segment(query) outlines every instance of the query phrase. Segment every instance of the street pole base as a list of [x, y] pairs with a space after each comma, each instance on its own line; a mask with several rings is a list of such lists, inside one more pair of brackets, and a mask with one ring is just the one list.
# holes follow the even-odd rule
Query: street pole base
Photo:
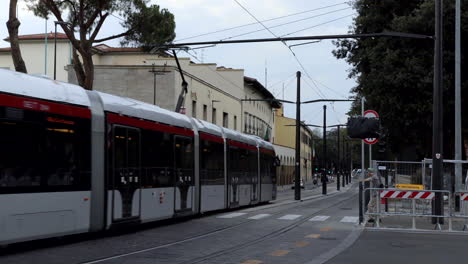
[[468, 224], [465, 224], [463, 228], [463, 232], [464, 231], [468, 230]]

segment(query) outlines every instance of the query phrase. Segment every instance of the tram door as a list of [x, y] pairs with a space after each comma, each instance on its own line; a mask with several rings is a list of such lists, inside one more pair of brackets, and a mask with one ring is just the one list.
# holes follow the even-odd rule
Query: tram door
[[129, 220], [132, 218], [138, 218], [140, 214], [140, 140], [140, 132], [138, 129], [119, 126], [114, 126], [113, 165], [113, 219], [118, 221], [121, 220]]
[[174, 159], [175, 181], [175, 213], [181, 215], [192, 213], [192, 209], [194, 186], [194, 177], [193, 173], [194, 161], [194, 149], [193, 138], [180, 136], [174, 136]]

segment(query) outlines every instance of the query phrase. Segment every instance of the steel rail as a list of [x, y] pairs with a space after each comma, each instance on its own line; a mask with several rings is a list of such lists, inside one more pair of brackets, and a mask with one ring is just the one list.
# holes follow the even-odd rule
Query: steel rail
[[[177, 245], [196, 240], [211, 236], [226, 231], [236, 228], [245, 224], [257, 221], [258, 220], [250, 219], [234, 225], [214, 230], [197, 235], [172, 242], [156, 246], [129, 252], [83, 262], [81, 264], [90, 264], [101, 263], [107, 261], [143, 253], [155, 250], [166, 248]], [[202, 257], [190, 261], [187, 263], [199, 263], [207, 259], [222, 255], [227, 251], [224, 249]], [[331, 208], [332, 207], [344, 202], [349, 201], [349, 197], [344, 199], [303, 218], [301, 224], [307, 221], [311, 217]], [[311, 199], [306, 202], [311, 202], [318, 201], [335, 196], [347, 194], [348, 192], [342, 193], [338, 192], [330, 196], [325, 197], [321, 197], [317, 199]], [[258, 239], [263, 239], [262, 241], [270, 237], [273, 233], [277, 234], [278, 230], [272, 232], [259, 238], [255, 239], [255, 243], [262, 242]], [[298, 222], [294, 222], [294, 223], [286, 227], [279, 229], [284, 231], [277, 235], [279, 235], [290, 230], [283, 230], [293, 225]], [[293, 209], [304, 205], [304, 203], [298, 203], [298, 204], [289, 208], [289, 209]], [[282, 214], [285, 212], [278, 212], [271, 215], [273, 216]], [[286, 205], [292, 205], [290, 204], [283, 204]], [[246, 243], [251, 243], [251, 241]], [[224, 253], [219, 253], [222, 251]]]

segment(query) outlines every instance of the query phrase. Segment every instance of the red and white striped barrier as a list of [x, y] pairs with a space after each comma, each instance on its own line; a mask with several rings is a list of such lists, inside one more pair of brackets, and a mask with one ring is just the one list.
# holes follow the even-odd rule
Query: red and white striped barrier
[[[434, 192], [422, 191], [401, 191], [387, 190], [383, 190], [385, 191], [381, 191], [381, 198], [393, 198], [414, 199], [434, 199], [435, 194]], [[468, 197], [468, 192], [467, 195]]]
[[460, 199], [464, 201], [468, 201], [468, 193], [460, 193]]

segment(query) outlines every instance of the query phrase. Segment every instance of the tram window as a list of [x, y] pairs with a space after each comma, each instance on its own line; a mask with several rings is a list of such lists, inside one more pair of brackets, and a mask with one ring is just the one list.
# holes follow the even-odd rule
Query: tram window
[[250, 151], [252, 150], [248, 151], [249, 155], [249, 160], [248, 158], [249, 164], [249, 170], [250, 178], [253, 178], [258, 176], [258, 152], [256, 151]]
[[193, 184], [194, 180], [193, 173], [194, 155], [193, 146], [193, 138], [189, 138], [185, 137], [175, 136], [174, 140], [175, 162], [175, 168], [176, 178], [177, 184], [185, 183]]
[[42, 150], [41, 141], [43, 130], [39, 124], [23, 124], [18, 122], [4, 121], [0, 121], [0, 129], [2, 133], [0, 140], [0, 193], [4, 187], [23, 187], [40, 186], [41, 182], [41, 167], [42, 159], [44, 154]]
[[273, 166], [274, 158], [273, 156], [263, 153], [261, 155], [261, 171], [262, 183], [267, 184], [272, 183], [272, 174], [275, 169]]
[[193, 151], [193, 140], [192, 138], [188, 138], [176, 137], [175, 144], [175, 160], [176, 168], [189, 169], [193, 169], [193, 162], [194, 158]]
[[205, 140], [201, 140], [200, 146], [200, 167], [201, 177], [200, 175], [201, 184], [208, 185], [220, 185], [224, 184], [224, 144]]
[[19, 109], [0, 107], [0, 130], [2, 134], [0, 141], [0, 187], [0, 193], [47, 192], [81, 190], [90, 190], [90, 162], [91, 158], [90, 147], [90, 121], [82, 119], [56, 115], [50, 115], [45, 113]]
[[142, 149], [142, 162], [143, 186], [147, 188], [158, 187], [169, 187], [174, 186], [173, 171], [173, 150], [172, 137], [170, 134], [156, 131], [142, 130], [142, 141], [141, 145]]

